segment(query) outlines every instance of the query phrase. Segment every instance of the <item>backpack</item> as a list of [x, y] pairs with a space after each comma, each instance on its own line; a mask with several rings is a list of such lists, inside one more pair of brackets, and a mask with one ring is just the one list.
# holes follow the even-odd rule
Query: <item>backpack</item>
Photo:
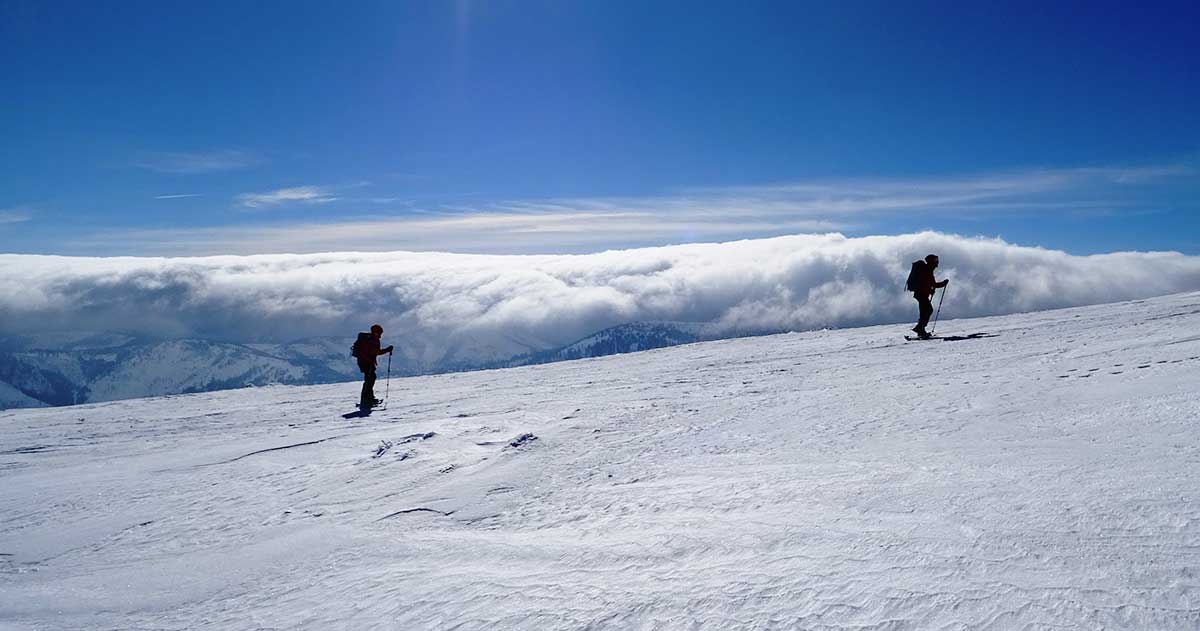
[[371, 334], [364, 332], [359, 332], [357, 337], [351, 348], [351, 356], [357, 358], [359, 357], [359, 351], [368, 341]]
[[913, 262], [911, 267], [910, 272], [905, 284], [905, 290], [914, 292], [920, 291], [919, 283], [924, 275], [927, 264], [924, 260], [918, 260]]

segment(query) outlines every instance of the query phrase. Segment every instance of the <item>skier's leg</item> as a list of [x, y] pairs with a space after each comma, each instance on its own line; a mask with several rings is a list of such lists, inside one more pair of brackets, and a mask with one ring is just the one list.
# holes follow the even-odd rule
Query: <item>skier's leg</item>
[[919, 334], [924, 334], [929, 320], [933, 313], [933, 307], [929, 296], [915, 296], [919, 306], [919, 320], [916, 326], [912, 329]]
[[374, 367], [369, 367], [364, 370], [364, 380], [360, 400], [360, 405], [367, 407], [373, 406], [374, 398], [373, 387], [376, 381], [376, 371]]

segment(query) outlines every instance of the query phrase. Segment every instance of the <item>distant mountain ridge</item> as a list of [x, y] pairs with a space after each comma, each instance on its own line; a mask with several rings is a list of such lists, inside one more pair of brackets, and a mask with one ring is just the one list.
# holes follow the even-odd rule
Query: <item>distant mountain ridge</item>
[[[313, 338], [287, 343], [258, 343], [244, 344], [196, 339], [156, 340], [109, 333], [83, 333], [71, 335], [0, 339], [0, 409], [64, 405], [277, 384], [307, 385], [356, 380], [361, 376], [348, 352], [352, 339], [339, 337]], [[471, 357], [475, 341], [467, 337], [437, 361], [424, 360], [420, 346], [398, 344], [391, 371], [395, 377], [547, 363], [660, 348], [722, 337], [716, 328], [706, 323], [654, 321], [626, 323], [608, 328], [561, 347], [520, 351], [537, 342], [511, 339], [479, 347]]]
[[627, 323], [607, 328], [562, 347], [525, 354], [503, 362], [504, 366], [539, 364], [642, 351], [697, 342], [718, 337], [715, 329], [708, 323], [660, 321], [644, 321]]

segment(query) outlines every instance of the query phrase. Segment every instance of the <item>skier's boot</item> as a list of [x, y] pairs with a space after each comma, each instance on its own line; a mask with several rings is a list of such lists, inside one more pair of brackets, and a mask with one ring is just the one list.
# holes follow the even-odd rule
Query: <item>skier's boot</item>
[[378, 398], [374, 399], [373, 398], [373, 402], [372, 406], [379, 406], [383, 404], [385, 402], [381, 399], [376, 399]]

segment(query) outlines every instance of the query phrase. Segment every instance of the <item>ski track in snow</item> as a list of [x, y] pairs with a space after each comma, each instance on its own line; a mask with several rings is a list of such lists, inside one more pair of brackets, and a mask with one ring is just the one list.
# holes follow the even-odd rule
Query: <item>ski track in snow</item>
[[515, 369], [392, 380], [390, 409], [347, 421], [359, 385], [274, 387], [0, 413], [0, 628], [5, 629], [1193, 629], [1200, 628], [1200, 446], [1195, 425], [1200, 409], [1200, 292], [1112, 305], [939, 323], [944, 336], [991, 335], [955, 341], [905, 342], [897, 325], [711, 342], [620, 356]]

